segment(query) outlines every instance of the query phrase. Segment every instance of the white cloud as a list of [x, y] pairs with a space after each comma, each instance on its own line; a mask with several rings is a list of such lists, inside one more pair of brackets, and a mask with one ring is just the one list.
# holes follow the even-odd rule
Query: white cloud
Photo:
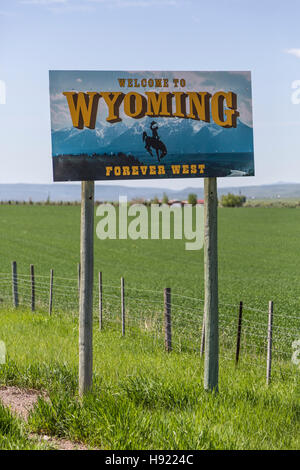
[[[85, 3], [104, 5], [112, 6], [117, 7], [150, 7], [155, 5], [158, 6], [162, 6], [166, 5], [173, 6], [177, 5], [181, 0], [85, 0]], [[76, 0], [20, 0], [20, 3], [24, 4], [33, 5], [56, 6], [60, 5], [63, 6], [67, 6], [70, 8], [74, 8], [79, 7], [83, 9], [87, 8], [80, 2], [75, 6]]]
[[180, 0], [86, 0], [88, 1], [95, 4], [101, 4], [105, 5], [106, 4], [111, 7], [150, 7], [155, 5], [158, 6], [174, 6], [178, 4]]
[[43, 5], [47, 5], [60, 4], [64, 4], [68, 2], [68, 0], [21, 0], [20, 4], [21, 2], [22, 4]]
[[292, 48], [287, 50], [286, 49], [286, 53], [296, 56], [298, 58], [300, 58], [300, 48], [296, 49], [298, 48]]
[[186, 5], [191, 0], [19, 0], [20, 3], [24, 5], [32, 5], [41, 6], [46, 8], [53, 13], [78, 12], [90, 12], [95, 10], [99, 6], [110, 8], [141, 8], [166, 6], [173, 7], [181, 5]]
[[79, 12], [89, 12], [94, 9], [90, 6], [93, 4], [88, 3], [87, 0], [83, 3], [82, 1], [78, 0], [20, 0], [20, 3], [24, 5], [29, 5], [41, 7], [45, 7], [49, 11], [53, 13], [58, 13]]
[[55, 94], [51, 94], [51, 102], [64, 101], [65, 101], [65, 98], [63, 94], [61, 93], [57, 93]]
[[120, 0], [116, 2], [115, 3], [120, 7], [147, 7], [155, 5], [158, 6], [163, 6], [165, 5], [174, 6], [177, 4], [176, 0], [135, 0]]

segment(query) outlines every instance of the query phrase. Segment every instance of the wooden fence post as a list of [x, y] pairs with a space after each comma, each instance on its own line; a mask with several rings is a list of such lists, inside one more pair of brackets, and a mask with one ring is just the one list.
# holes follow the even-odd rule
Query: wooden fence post
[[102, 272], [99, 272], [99, 329], [102, 330], [103, 324], [103, 315], [102, 317], [103, 311], [103, 295], [102, 276]]
[[200, 356], [203, 357], [205, 349], [205, 315], [203, 312], [202, 332], [201, 333], [201, 341]]
[[165, 349], [168, 353], [172, 351], [172, 339], [171, 318], [171, 288], [165, 288], [164, 291], [164, 318], [165, 340]]
[[241, 335], [242, 321], [242, 317], [243, 303], [244, 302], [240, 301], [239, 309], [238, 324], [237, 335], [236, 354], [236, 366], [238, 363], [239, 359], [240, 347]]
[[31, 310], [34, 311], [35, 311], [35, 286], [34, 269], [34, 265], [31, 264], [30, 267], [31, 285]]
[[18, 289], [17, 270], [17, 265], [16, 261], [13, 261], [12, 264], [12, 285], [13, 303], [14, 307], [17, 308], [19, 304], [18, 293]]
[[50, 283], [49, 300], [49, 315], [53, 314], [52, 313], [53, 295], [53, 269], [51, 269], [50, 272]]
[[204, 178], [204, 272], [205, 294], [205, 351], [204, 374], [204, 389], [210, 391], [218, 391], [219, 359], [219, 329], [218, 306], [218, 257], [217, 234], [217, 210], [218, 206], [217, 191], [217, 179], [214, 177]]
[[77, 265], [77, 270], [78, 286], [78, 296], [80, 293], [80, 275], [81, 267], [79, 262]]
[[82, 181], [81, 188], [81, 216], [80, 239], [80, 276], [79, 315], [79, 395], [82, 396], [92, 388], [93, 370], [93, 288], [94, 256], [93, 252], [94, 246], [94, 181]]
[[122, 322], [122, 336], [125, 336], [125, 290], [124, 279], [125, 278], [121, 277], [121, 304]]
[[272, 355], [272, 338], [273, 318], [273, 301], [269, 301], [269, 305], [268, 324], [268, 335], [267, 356], [267, 370], [266, 379], [267, 385], [269, 385], [271, 380], [271, 375]]

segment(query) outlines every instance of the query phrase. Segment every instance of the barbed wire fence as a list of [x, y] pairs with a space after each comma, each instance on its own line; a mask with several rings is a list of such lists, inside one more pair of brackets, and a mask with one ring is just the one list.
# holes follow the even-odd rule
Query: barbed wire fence
[[[204, 356], [205, 333], [204, 320], [204, 299], [184, 295], [166, 288], [161, 290], [152, 290], [137, 286], [128, 285], [122, 277], [119, 284], [106, 284], [103, 280], [102, 271], [94, 281], [98, 283], [94, 290], [93, 311], [95, 328], [102, 330], [113, 328], [123, 336], [143, 334], [143, 338], [148, 337], [151, 343], [168, 351], [174, 351], [180, 353], [195, 353]], [[299, 370], [299, 366], [292, 361], [295, 341], [300, 340], [300, 313], [288, 314], [278, 312], [271, 302], [265, 310], [251, 307], [240, 301], [238, 305], [220, 301], [219, 306], [219, 315], [220, 359], [235, 361], [236, 365], [245, 365], [259, 368], [267, 377], [267, 383], [271, 382], [271, 375], [273, 371], [281, 375], [294, 374]], [[11, 273], [0, 271], [0, 305], [31, 308], [32, 311], [41, 311], [50, 315], [67, 314], [77, 317], [79, 308], [79, 295], [80, 267], [78, 264], [77, 277], [71, 278], [55, 276], [55, 270], [51, 269], [48, 276], [35, 274], [34, 265], [30, 265], [30, 274], [18, 274], [17, 264], [14, 260]]]

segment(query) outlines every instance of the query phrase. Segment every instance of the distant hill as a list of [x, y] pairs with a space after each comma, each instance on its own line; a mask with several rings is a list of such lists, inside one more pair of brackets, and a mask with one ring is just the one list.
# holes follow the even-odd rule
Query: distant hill
[[[0, 184], [0, 201], [16, 200], [20, 201], [32, 199], [32, 201], [46, 201], [48, 197], [53, 201], [80, 201], [80, 184], [57, 183], [51, 184]], [[105, 184], [95, 185], [95, 199], [100, 200], [113, 201], [118, 200], [119, 195], [123, 195], [127, 196], [129, 200], [136, 198], [152, 199], [155, 195], [160, 199], [166, 192], [170, 199], [186, 199], [189, 193], [196, 193], [199, 198], [203, 198], [203, 188], [187, 188], [180, 190], [173, 190], [165, 188], [137, 187], [130, 187], [119, 185], [110, 186]], [[244, 195], [248, 198], [264, 199], [281, 198], [300, 198], [300, 183], [279, 183], [268, 185], [219, 188], [218, 191], [219, 196], [230, 192], [236, 194], [240, 193]]]

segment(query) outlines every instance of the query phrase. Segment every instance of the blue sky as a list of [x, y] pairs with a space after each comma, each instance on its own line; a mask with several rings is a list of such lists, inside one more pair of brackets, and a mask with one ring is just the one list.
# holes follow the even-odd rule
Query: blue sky
[[[6, 104], [0, 104], [0, 183], [20, 182], [49, 183], [52, 179], [48, 70], [252, 70], [253, 112], [256, 177], [219, 179], [219, 186], [269, 183], [281, 181], [300, 182], [300, 104], [292, 104], [293, 82], [300, 79], [300, 42], [299, 29], [300, 3], [296, 0], [279, 1], [275, 0], [212, 0], [205, 2], [197, 0], [0, 0], [0, 80], [6, 84]], [[201, 186], [201, 180], [165, 181], [163, 185], [168, 187]], [[143, 182], [139, 185], [158, 185], [162, 182]]]

